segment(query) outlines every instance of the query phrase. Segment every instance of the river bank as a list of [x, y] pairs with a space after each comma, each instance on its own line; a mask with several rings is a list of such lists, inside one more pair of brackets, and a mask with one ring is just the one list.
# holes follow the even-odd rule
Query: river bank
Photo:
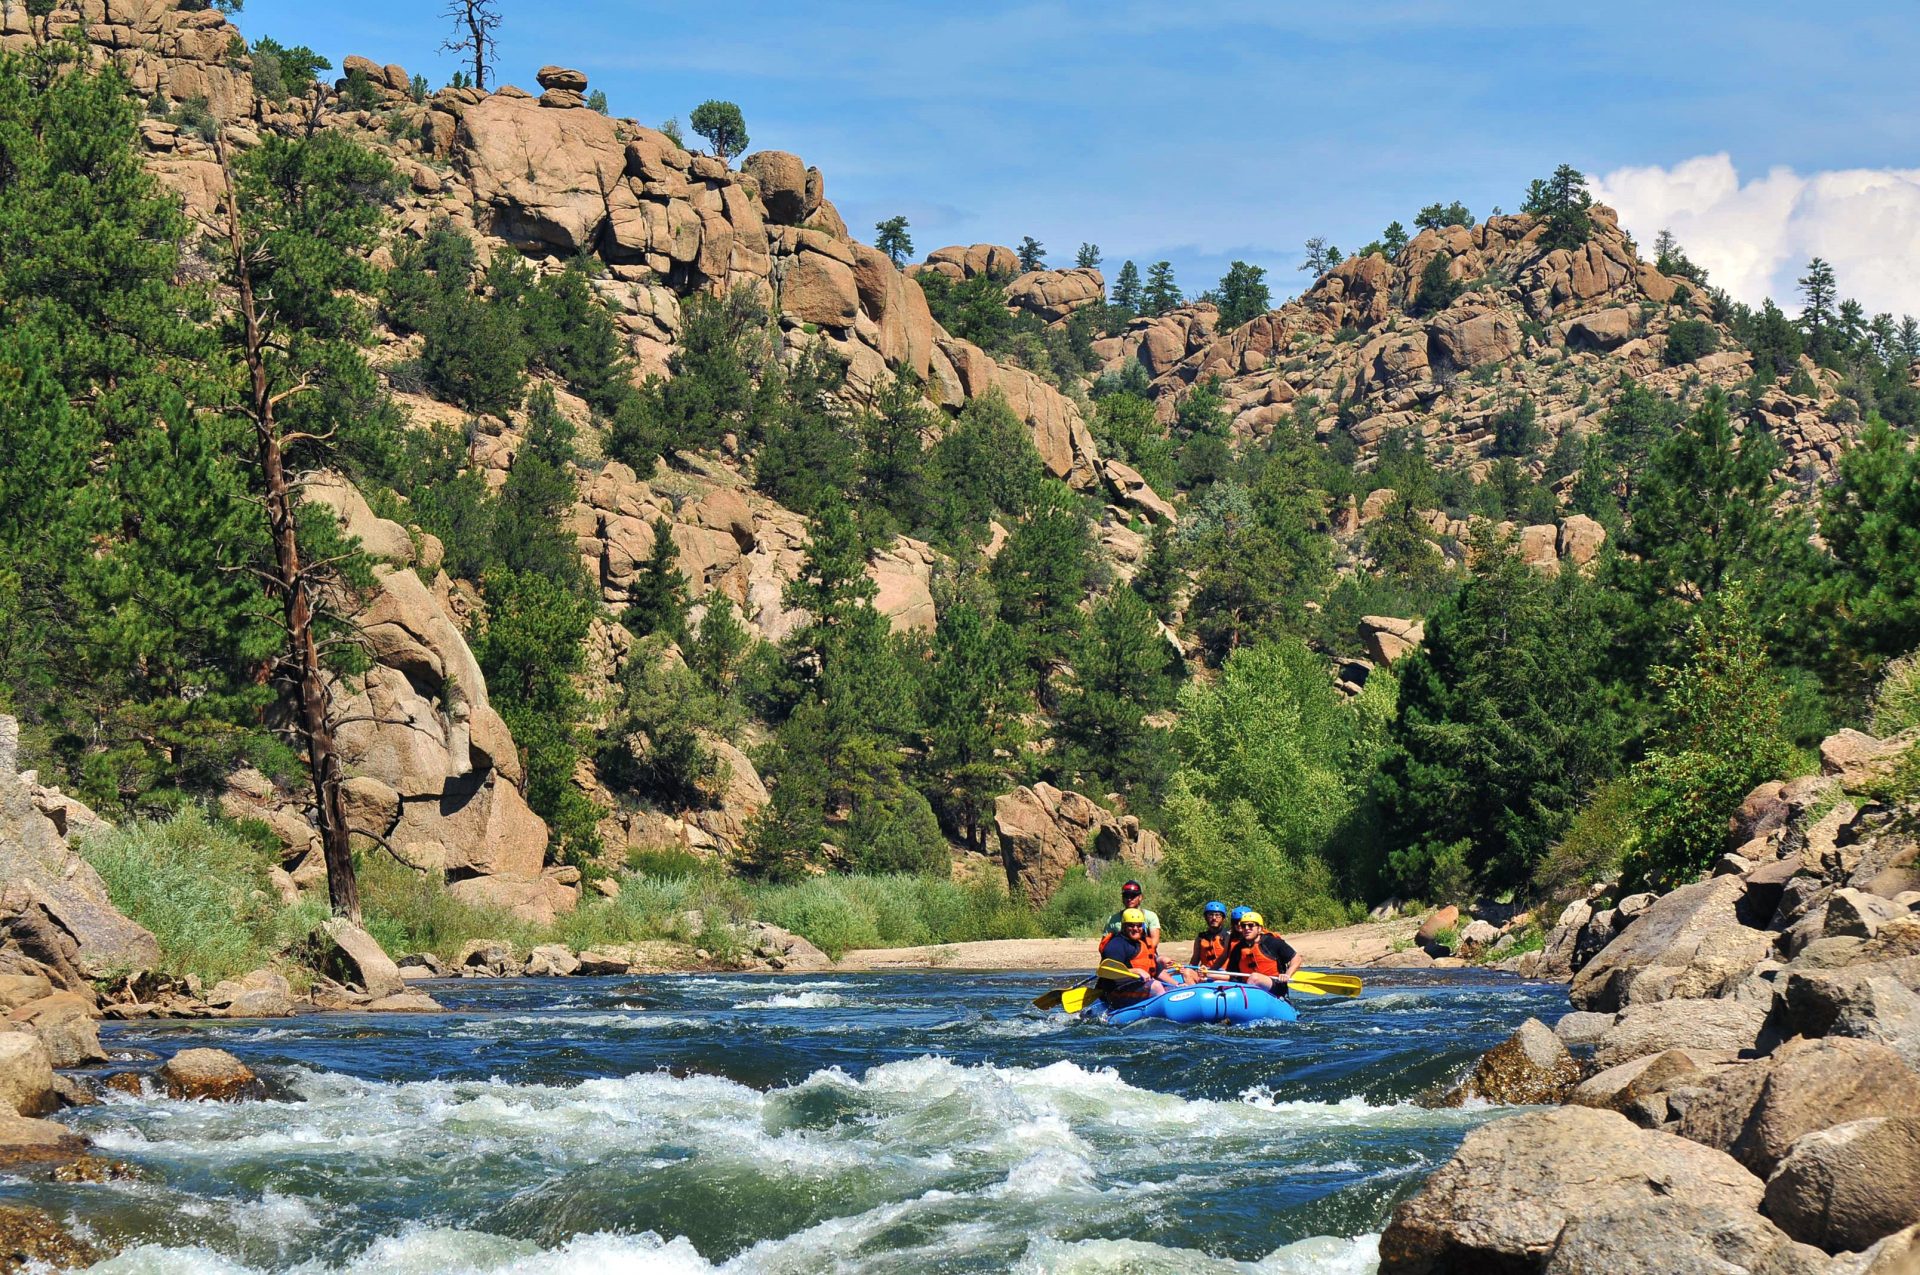
[[[1094, 938], [1090, 937], [983, 941], [924, 946], [854, 950], [843, 955], [833, 968], [849, 971], [907, 970], [912, 969], [1088, 971], [1093, 963]], [[1342, 968], [1368, 966], [1409, 949], [1422, 921], [1413, 917], [1287, 935], [1288, 940], [1310, 965]], [[1181, 940], [1169, 940], [1167, 950], [1177, 956], [1188, 946]]]

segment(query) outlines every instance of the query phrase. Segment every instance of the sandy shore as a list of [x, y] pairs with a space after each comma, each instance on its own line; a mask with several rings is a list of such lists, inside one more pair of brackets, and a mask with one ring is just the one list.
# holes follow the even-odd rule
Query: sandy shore
[[[1087, 938], [1000, 940], [885, 949], [866, 949], [847, 952], [834, 967], [841, 970], [868, 971], [933, 967], [976, 970], [1090, 970], [1096, 960], [1093, 941]], [[1336, 968], [1366, 966], [1394, 952], [1396, 944], [1404, 947], [1418, 928], [1418, 920], [1411, 918], [1382, 923], [1368, 923], [1286, 936], [1311, 966]], [[1190, 944], [1174, 940], [1167, 951], [1184, 959]]]

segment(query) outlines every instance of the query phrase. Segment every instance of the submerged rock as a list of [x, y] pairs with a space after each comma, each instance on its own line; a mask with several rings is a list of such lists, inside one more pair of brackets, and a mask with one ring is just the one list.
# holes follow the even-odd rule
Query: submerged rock
[[100, 1260], [103, 1254], [89, 1244], [72, 1236], [48, 1214], [38, 1209], [20, 1205], [0, 1204], [0, 1270], [15, 1271], [31, 1265], [43, 1268], [70, 1269], [90, 1265]]

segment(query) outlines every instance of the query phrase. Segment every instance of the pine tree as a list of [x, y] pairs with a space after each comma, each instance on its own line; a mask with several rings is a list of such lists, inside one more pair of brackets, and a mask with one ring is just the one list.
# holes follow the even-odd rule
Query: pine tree
[[1141, 296], [1140, 313], [1153, 315], [1163, 315], [1182, 305], [1182, 296], [1175, 282], [1171, 262], [1161, 261], [1152, 264], [1149, 268], [1145, 288]]
[[663, 515], [651, 524], [652, 546], [648, 559], [630, 583], [627, 608], [621, 613], [621, 620], [628, 629], [640, 636], [659, 633], [676, 643], [685, 637], [688, 581], [677, 565], [677, 551], [671, 533], [671, 525]]
[[1025, 236], [1016, 250], [1020, 271], [1024, 273], [1046, 269], [1044, 245], [1030, 236]]
[[1488, 538], [1476, 547], [1477, 567], [1459, 593], [1427, 621], [1425, 641], [1417, 654], [1397, 667], [1400, 710], [1374, 791], [1385, 815], [1392, 876], [1399, 887], [1426, 896], [1458, 867], [1488, 889], [1520, 886], [1594, 784], [1613, 773], [1616, 732], [1603, 683], [1597, 675], [1606, 641], [1595, 590], [1573, 571], [1548, 580]]
[[535, 573], [577, 593], [584, 589], [577, 547], [564, 522], [577, 497], [573, 474], [575, 461], [574, 426], [560, 413], [552, 388], [542, 383], [529, 398], [525, 438], [499, 494], [499, 510], [494, 529], [498, 560], [510, 570]]
[[1849, 680], [1862, 681], [1886, 661], [1920, 647], [1920, 462], [1905, 435], [1870, 417], [1866, 430], [1839, 463], [1837, 480], [1824, 494], [1819, 530], [1839, 569], [1835, 581], [1842, 623], [1835, 627], [1837, 653], [1853, 667], [1842, 669]]
[[1808, 351], [1817, 362], [1823, 362], [1838, 349], [1836, 329], [1837, 319], [1836, 310], [1837, 288], [1834, 271], [1830, 263], [1817, 256], [1809, 261], [1806, 274], [1798, 280], [1803, 302], [1799, 325], [1806, 335]]
[[1550, 178], [1533, 180], [1522, 206], [1522, 212], [1545, 221], [1547, 229], [1540, 242], [1547, 248], [1574, 249], [1587, 241], [1592, 231], [1590, 212], [1593, 200], [1587, 189], [1585, 176], [1570, 164], [1559, 165]]
[[860, 448], [859, 498], [863, 508], [886, 510], [892, 517], [896, 531], [910, 531], [924, 524], [929, 511], [927, 440], [934, 436], [940, 421], [937, 411], [928, 403], [922, 382], [906, 367], [876, 390], [872, 406], [861, 415], [858, 425]]
[[909, 222], [905, 216], [897, 215], [875, 224], [875, 247], [884, 254], [899, 268], [913, 252], [913, 244], [909, 231]]
[[1235, 260], [1220, 281], [1218, 292], [1219, 322], [1223, 331], [1235, 328], [1265, 313], [1270, 307], [1270, 293], [1264, 281], [1265, 269]]
[[1407, 245], [1409, 238], [1405, 229], [1398, 220], [1391, 222], [1383, 233], [1381, 240], [1382, 247], [1389, 259], [1397, 258], [1400, 253]]
[[1172, 706], [1176, 687], [1173, 671], [1178, 662], [1148, 604], [1134, 590], [1121, 588], [1094, 604], [1070, 653], [1071, 677], [1059, 692], [1056, 716], [1062, 769], [1083, 775], [1101, 790], [1111, 786], [1125, 786], [1151, 777], [1146, 745], [1151, 730], [1143, 720], [1149, 714]]
[[923, 768], [947, 820], [970, 849], [983, 854], [994, 797], [1012, 788], [1024, 735], [1022, 721], [1029, 685], [1010, 631], [969, 603], [948, 607], [939, 618], [919, 698], [927, 737]]
[[1101, 263], [1102, 258], [1099, 245], [1083, 241], [1076, 252], [1075, 263], [1075, 268], [1088, 269], [1097, 268]]
[[1027, 516], [1014, 527], [989, 573], [998, 595], [1001, 618], [1015, 633], [1024, 661], [1039, 679], [1044, 699], [1053, 667], [1064, 658], [1079, 623], [1078, 603], [1085, 594], [1092, 548], [1090, 525], [1078, 497], [1062, 483], [1048, 479]]
[[234, 413], [251, 431], [259, 485], [272, 545], [269, 591], [282, 608], [287, 645], [285, 671], [298, 703], [298, 733], [307, 753], [333, 912], [358, 921], [360, 908], [341, 784], [345, 777], [332, 739], [331, 680], [319, 640], [328, 625], [325, 600], [352, 586], [351, 557], [339, 553], [315, 519], [300, 519], [288, 469], [349, 455], [354, 439], [335, 427], [350, 418], [344, 405], [364, 396], [371, 376], [359, 349], [371, 326], [359, 296], [375, 291], [375, 278], [366, 258], [379, 224], [381, 202], [393, 179], [391, 166], [339, 133], [324, 132], [293, 143], [273, 136], [245, 157], [237, 178], [220, 149], [226, 179], [228, 272], [238, 300], [226, 339], [247, 375]]
[[1140, 275], [1133, 261], [1128, 260], [1123, 262], [1111, 291], [1111, 299], [1114, 306], [1130, 315], [1140, 312], [1144, 304]]

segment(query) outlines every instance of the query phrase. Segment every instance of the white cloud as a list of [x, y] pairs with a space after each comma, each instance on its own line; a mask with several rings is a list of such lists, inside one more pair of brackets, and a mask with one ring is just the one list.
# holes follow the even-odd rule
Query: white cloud
[[1821, 256], [1834, 265], [1841, 296], [1857, 298], [1870, 312], [1920, 313], [1920, 169], [1850, 169], [1802, 175], [1782, 166], [1743, 182], [1728, 153], [1686, 159], [1666, 169], [1658, 166], [1620, 168], [1591, 181], [1596, 197], [1615, 208], [1643, 250], [1649, 250], [1658, 230], [1670, 229], [1691, 259], [1708, 271], [1710, 280], [1737, 299], [1755, 305], [1769, 295], [1791, 313], [1799, 308], [1796, 280], [1810, 257]]

